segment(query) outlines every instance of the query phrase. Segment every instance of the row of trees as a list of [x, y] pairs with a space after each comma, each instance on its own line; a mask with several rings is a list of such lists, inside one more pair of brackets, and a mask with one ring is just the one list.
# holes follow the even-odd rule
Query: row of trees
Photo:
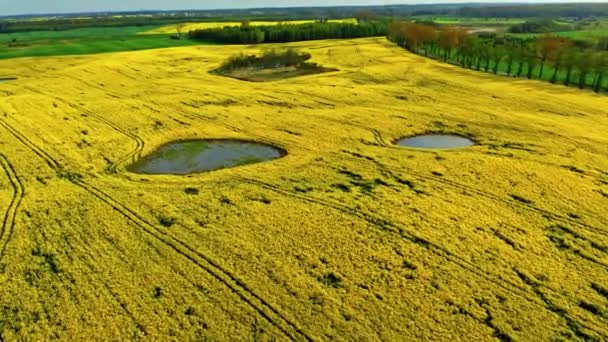
[[566, 86], [575, 83], [581, 88], [590, 87], [597, 92], [603, 90], [608, 67], [608, 52], [579, 46], [573, 40], [548, 34], [534, 39], [522, 39], [506, 37], [481, 38], [461, 28], [447, 27], [439, 31], [434, 26], [407, 22], [395, 22], [390, 25], [388, 36], [390, 40], [413, 52], [436, 58], [468, 68], [487, 72], [500, 73], [512, 76], [543, 79], [555, 83], [562, 81]]
[[192, 39], [208, 41], [225, 44], [246, 44], [269, 43], [278, 43], [313, 40], [328, 39], [356, 38], [376, 36], [383, 36], [387, 34], [388, 24], [380, 21], [371, 21], [359, 24], [343, 23], [328, 23], [286, 24], [282, 24], [271, 26], [258, 26], [252, 27], [248, 25], [241, 25], [241, 27], [229, 27], [199, 30], [191, 31], [189, 34]]

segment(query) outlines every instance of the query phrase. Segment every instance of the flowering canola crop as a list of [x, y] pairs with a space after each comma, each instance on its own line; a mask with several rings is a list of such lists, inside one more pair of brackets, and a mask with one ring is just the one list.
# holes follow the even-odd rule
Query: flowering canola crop
[[[340, 71], [260, 83], [245, 82], [208, 73], [233, 54], [256, 53], [273, 46], [205, 46], [75, 57], [0, 60], [0, 75], [18, 79], [0, 84], [0, 333], [3, 339], [150, 340], [198, 340], [231, 337], [244, 340], [494, 340], [603, 340], [608, 336], [608, 97], [534, 81], [511, 79], [464, 70], [413, 55], [380, 38], [305, 42], [286, 45], [312, 53], [312, 61]], [[191, 139], [243, 139], [274, 145], [288, 152], [278, 160], [186, 176], [153, 176], [130, 173], [126, 167], [167, 142]], [[471, 137], [477, 145], [462, 149], [428, 150], [397, 147], [394, 140], [423, 133], [449, 133]]]

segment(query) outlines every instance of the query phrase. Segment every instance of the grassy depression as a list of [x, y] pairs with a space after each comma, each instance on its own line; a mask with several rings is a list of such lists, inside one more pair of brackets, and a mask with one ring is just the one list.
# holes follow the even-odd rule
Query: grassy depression
[[[18, 77], [20, 81], [1, 84], [0, 97], [0, 334], [4, 340], [56, 338], [86, 340], [147, 339], [212, 340], [230, 336], [245, 340], [526, 340], [604, 340], [608, 338], [606, 307], [608, 303], [608, 98], [591, 93], [535, 81], [516, 80], [461, 69], [422, 58], [380, 39], [315, 41], [287, 45], [312, 54], [312, 62], [341, 71], [255, 84], [209, 73], [235, 53], [255, 54], [273, 46], [199, 46], [90, 56], [0, 60], [0, 74]], [[184, 176], [128, 173], [127, 166], [152, 154], [166, 142], [198, 139], [224, 139], [253, 141], [287, 150], [289, 154], [273, 161]], [[473, 139], [477, 144], [463, 149], [437, 150], [401, 148], [391, 142], [421, 132], [445, 132]]]

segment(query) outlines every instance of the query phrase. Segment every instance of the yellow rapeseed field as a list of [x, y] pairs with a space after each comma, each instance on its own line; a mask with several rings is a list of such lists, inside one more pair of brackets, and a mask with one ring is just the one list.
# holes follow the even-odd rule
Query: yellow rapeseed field
[[[293, 43], [286, 45], [312, 53], [312, 61], [341, 71], [255, 84], [208, 73], [230, 56], [241, 52], [255, 53], [272, 46], [205, 46], [75, 57], [34, 58], [0, 61], [0, 77], [18, 77], [0, 85], [0, 335], [3, 340], [270, 340], [321, 341], [326, 340], [555, 341], [608, 340], [608, 97], [534, 81], [511, 79], [473, 72], [412, 55], [381, 38]], [[187, 176], [151, 176], [128, 173], [126, 166], [166, 142], [194, 138], [237, 138], [277, 145], [289, 154], [273, 161]], [[426, 132], [448, 132], [472, 137], [478, 144], [466, 149], [432, 151], [397, 147], [392, 143], [399, 138]]]
[[[188, 32], [194, 30], [240, 26], [241, 22], [236, 21], [236, 22], [194, 22], [175, 24], [163, 26], [159, 28], [146, 31], [141, 34], [173, 34], [178, 32], [178, 27], [183, 32]], [[271, 26], [281, 24], [300, 24], [313, 23], [315, 20], [296, 20], [292, 21], [251, 21], [250, 26]], [[328, 20], [329, 22], [342, 23], [357, 23], [356, 19], [352, 18], [347, 19], [338, 19]]]

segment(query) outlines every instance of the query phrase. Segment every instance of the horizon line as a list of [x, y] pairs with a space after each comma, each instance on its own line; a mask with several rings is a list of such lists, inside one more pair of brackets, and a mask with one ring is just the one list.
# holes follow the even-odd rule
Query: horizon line
[[148, 9], [126, 10], [107, 10], [85, 11], [63, 12], [40, 12], [24, 13], [8, 15], [0, 15], [0, 19], [39, 16], [58, 16], [67, 15], [90, 14], [134, 13], [149, 12], [159, 13], [168, 12], [186, 12], [190, 11], [203, 12], [225, 11], [234, 10], [253, 10], [276, 9], [302, 9], [325, 8], [341, 8], [358, 7], [362, 8], [371, 7], [405, 7], [426, 6], [430, 5], [435, 6], [448, 5], [452, 6], [457, 5], [467, 6], [468, 5], [489, 5], [493, 6], [508, 5], [520, 5], [543, 4], [549, 5], [556, 4], [566, 5], [571, 4], [577, 5], [586, 4], [608, 4], [608, 2], [604, 2], [582, 1], [583, 2], [571, 1], [564, 2], [558, 1], [550, 1], [546, 2], [541, 0], [533, 0], [531, 1], [503, 2], [491, 2], [477, 1], [457, 3], [440, 2], [428, 3], [397, 4], [375, 5], [349, 5], [305, 6], [279, 6], [247, 7], [215, 8], [200, 9], [193, 8], [175, 9]]

